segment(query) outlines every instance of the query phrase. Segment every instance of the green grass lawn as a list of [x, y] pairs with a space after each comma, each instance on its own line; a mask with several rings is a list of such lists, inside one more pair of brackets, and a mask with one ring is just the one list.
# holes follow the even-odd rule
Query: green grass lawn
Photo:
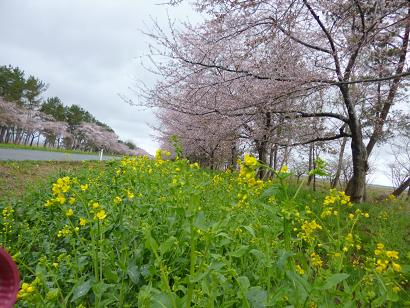
[[6, 143], [8, 144], [0, 143], [0, 148], [16, 149], [33, 150], [39, 151], [58, 152], [76, 154], [98, 155], [99, 155], [99, 152], [89, 152], [77, 150], [70, 150], [59, 148], [61, 149], [47, 147], [39, 146], [33, 146], [21, 145]]
[[[255, 167], [251, 160], [242, 164], [240, 173], [206, 171], [184, 160], [174, 161], [152, 160], [143, 157], [103, 163], [89, 162], [67, 165], [57, 163], [0, 165], [3, 174], [14, 174], [2, 182], [10, 184], [1, 192], [15, 192], [0, 196], [1, 223], [0, 244], [8, 249], [18, 264], [24, 282], [16, 307], [326, 307], [405, 307], [410, 305], [410, 209], [405, 200], [389, 200], [378, 203], [352, 204], [342, 192], [325, 190], [313, 192], [303, 184], [295, 185], [287, 173], [279, 173], [273, 181], [261, 182], [254, 179]], [[29, 184], [18, 187], [24, 177]]]

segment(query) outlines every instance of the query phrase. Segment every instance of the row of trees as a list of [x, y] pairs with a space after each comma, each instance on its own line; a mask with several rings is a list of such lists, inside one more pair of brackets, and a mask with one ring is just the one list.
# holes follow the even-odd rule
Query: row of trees
[[[410, 3], [405, 0], [375, 0], [371, 1], [355, 0], [330, 1], [324, 0], [234, 0], [230, 1], [210, 0], [196, 0], [194, 4], [195, 8], [206, 15], [205, 21], [197, 25], [184, 24], [177, 29], [172, 24], [169, 36], [156, 24], [149, 35], [156, 41], [152, 47], [153, 71], [164, 77], [152, 88], [139, 86], [140, 93], [145, 97], [144, 104], [158, 109], [161, 125], [158, 129], [165, 145], [170, 136], [177, 135], [183, 144], [187, 156], [214, 167], [234, 163], [240, 151], [251, 151], [257, 154], [260, 161], [275, 168], [294, 159], [296, 167], [297, 156], [306, 157], [307, 168], [313, 168], [317, 155], [332, 155], [336, 157], [332, 182], [335, 186], [344, 172], [349, 178], [346, 189], [353, 201], [360, 202], [365, 197], [366, 176], [369, 171], [369, 160], [375, 147], [401, 134], [402, 138], [408, 137], [409, 108], [405, 89], [407, 85], [406, 79], [410, 74], [407, 60], [410, 26]], [[350, 163], [346, 164], [345, 153], [350, 143]], [[174, 5], [182, 1], [172, 1]], [[346, 174], [350, 167], [351, 174]]]
[[41, 145], [48, 147], [83, 150], [84, 151], [97, 151], [101, 149], [111, 153], [138, 155], [147, 154], [130, 142], [126, 143], [120, 141], [114, 131], [107, 125], [97, 120], [87, 111], [78, 105], [64, 106], [59, 97], [51, 97], [43, 100], [42, 95], [48, 87], [45, 83], [31, 75], [26, 77], [24, 72], [19, 68], [10, 66], [0, 66], [0, 143], [9, 143], [29, 145]]

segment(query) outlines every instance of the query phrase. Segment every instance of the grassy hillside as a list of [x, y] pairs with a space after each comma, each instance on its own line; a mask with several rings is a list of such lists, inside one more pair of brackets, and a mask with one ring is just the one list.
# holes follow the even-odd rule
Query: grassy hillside
[[60, 149], [40, 146], [33, 146], [21, 145], [6, 143], [0, 143], [0, 148], [11, 149], [18, 149], [29, 150], [42, 151], [55, 152], [59, 152], [73, 154], [78, 154], [95, 155], [99, 155], [99, 152], [88, 152], [77, 150], [69, 150], [61, 148]]
[[8, 249], [18, 264], [24, 281], [18, 303], [18, 307], [107, 307], [186, 307], [281, 307], [291, 305], [295, 307], [328, 307], [385, 306], [404, 307], [410, 304], [410, 213], [408, 205], [399, 200], [387, 200], [380, 203], [355, 205], [342, 192], [332, 191], [314, 193], [306, 188], [289, 184], [289, 174], [284, 168], [273, 181], [261, 182], [254, 179], [256, 162], [248, 156], [239, 173], [206, 171], [184, 160], [173, 162], [160, 159], [131, 158], [105, 163], [83, 163], [80, 168], [55, 170], [56, 174], [22, 194], [7, 197], [0, 200], [1, 218], [0, 244]]

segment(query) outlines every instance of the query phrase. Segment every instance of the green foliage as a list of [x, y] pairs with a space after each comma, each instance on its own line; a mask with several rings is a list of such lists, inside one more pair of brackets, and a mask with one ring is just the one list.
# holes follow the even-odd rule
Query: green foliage
[[328, 175], [325, 170], [327, 164], [326, 163], [323, 159], [319, 158], [317, 158], [314, 162], [316, 167], [309, 172], [309, 176], [315, 175], [322, 176], [326, 176]]
[[[332, 189], [325, 197], [289, 185], [288, 170], [284, 168], [276, 174], [277, 180], [263, 182], [251, 177], [258, 167], [249, 156], [242, 164], [240, 173], [220, 173], [203, 170], [185, 160], [170, 161], [159, 157], [154, 161], [147, 158], [125, 158], [121, 161], [112, 161], [100, 167], [85, 168], [73, 175], [62, 173], [58, 179], [52, 179], [47, 186], [39, 186], [20, 200], [0, 204], [2, 212], [0, 238], [1, 245], [7, 247], [18, 264], [26, 284], [18, 302], [17, 307], [77, 307], [81, 304], [85, 307], [190, 307], [308, 307], [405, 306], [409, 304], [409, 283], [410, 261], [406, 256], [410, 250], [405, 234], [409, 227], [409, 220], [402, 219], [390, 224], [398, 234], [390, 237], [379, 220], [383, 210], [396, 220], [392, 213], [406, 213], [399, 200], [391, 201], [377, 207], [350, 204], [348, 196]], [[383, 260], [382, 269], [376, 260]]]
[[0, 96], [4, 97], [7, 101], [14, 102], [21, 106], [24, 106], [30, 109], [33, 109], [39, 106], [41, 99], [40, 95], [47, 89], [47, 85], [45, 83], [31, 75], [26, 79], [24, 71], [20, 70], [18, 67], [6, 66], [0, 66]]
[[60, 121], [64, 121], [66, 120], [65, 115], [65, 111], [64, 106], [60, 99], [57, 97], [49, 97], [41, 106], [40, 111], [45, 113], [46, 114], [53, 116], [55, 120]]
[[172, 135], [170, 138], [170, 142], [172, 146], [173, 147], [177, 158], [181, 158], [182, 156], [183, 151], [183, 147], [181, 142], [177, 135]]

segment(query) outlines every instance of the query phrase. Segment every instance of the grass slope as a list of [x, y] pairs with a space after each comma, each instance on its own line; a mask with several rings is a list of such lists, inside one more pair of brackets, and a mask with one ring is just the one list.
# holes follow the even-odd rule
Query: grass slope
[[31, 150], [40, 151], [55, 152], [59, 152], [73, 154], [97, 155], [101, 154], [99, 153], [101, 152], [87, 152], [78, 150], [74, 150], [60, 149], [47, 147], [39, 146], [33, 146], [21, 145], [6, 143], [8, 144], [0, 143], [0, 148], [13, 149]]

